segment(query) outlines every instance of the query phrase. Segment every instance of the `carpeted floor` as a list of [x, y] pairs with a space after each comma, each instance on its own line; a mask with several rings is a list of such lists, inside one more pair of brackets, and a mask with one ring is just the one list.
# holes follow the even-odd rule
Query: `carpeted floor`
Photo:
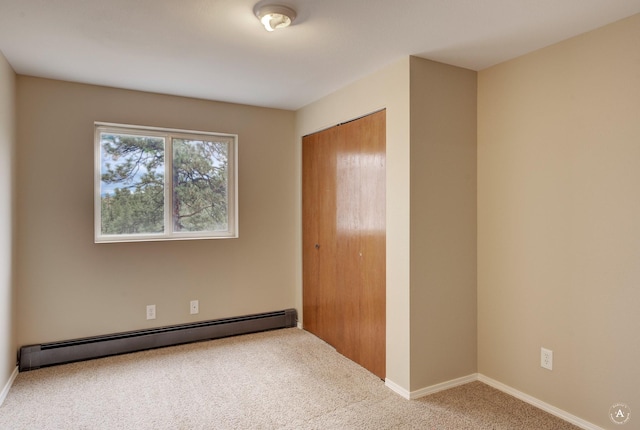
[[307, 332], [293, 328], [130, 354], [20, 373], [0, 410], [0, 429], [111, 429], [411, 429], [482, 429], [505, 430], [525, 429], [546, 430], [579, 429], [574, 426], [479, 382], [475, 382], [412, 401], [406, 400], [389, 390], [380, 379], [342, 356], [325, 343]]

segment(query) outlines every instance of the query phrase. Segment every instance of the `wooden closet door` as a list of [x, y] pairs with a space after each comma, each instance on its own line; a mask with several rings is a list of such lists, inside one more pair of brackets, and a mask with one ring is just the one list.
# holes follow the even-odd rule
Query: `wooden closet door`
[[338, 170], [344, 169], [347, 173], [338, 174], [338, 190], [346, 190], [338, 193], [337, 220], [343, 220], [343, 228], [338, 228], [338, 244], [344, 244], [338, 251], [340, 272], [345, 273], [343, 284], [338, 287], [342, 307], [344, 341], [337, 350], [383, 379], [385, 375], [386, 329], [386, 147], [386, 127], [385, 110], [342, 125], [342, 149], [338, 151]]
[[336, 251], [336, 227], [334, 222], [336, 207], [335, 195], [336, 177], [335, 149], [337, 145], [336, 130], [330, 129], [303, 138], [303, 193], [302, 197], [303, 215], [303, 293], [303, 324], [305, 329], [313, 333], [335, 347], [339, 329], [336, 319], [336, 274], [334, 258]]
[[386, 297], [385, 168], [385, 111], [379, 112], [303, 138], [303, 302], [304, 328], [331, 344], [341, 353], [380, 377], [385, 378], [386, 320], [385, 315]]

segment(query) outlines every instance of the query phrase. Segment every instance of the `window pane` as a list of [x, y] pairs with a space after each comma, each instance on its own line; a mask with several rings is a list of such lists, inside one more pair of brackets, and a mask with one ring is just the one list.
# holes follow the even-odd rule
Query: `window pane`
[[173, 207], [172, 214], [173, 228], [175, 232], [194, 232], [225, 231], [229, 229], [228, 206], [228, 160], [231, 141], [223, 138], [214, 141], [179, 139], [173, 139]]
[[164, 153], [165, 139], [161, 137], [108, 133], [102, 132], [100, 136], [100, 162], [101, 232], [105, 235], [162, 233], [164, 229]]

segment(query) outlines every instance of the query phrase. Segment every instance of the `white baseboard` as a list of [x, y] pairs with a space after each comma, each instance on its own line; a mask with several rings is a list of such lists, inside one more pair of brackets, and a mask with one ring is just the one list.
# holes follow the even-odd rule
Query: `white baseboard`
[[393, 391], [405, 398], [411, 400], [420, 398], [432, 394], [477, 380], [477, 374], [473, 374], [466, 376], [427, 387], [414, 391], [409, 391], [400, 386], [389, 379], [385, 379], [385, 385]]
[[393, 391], [406, 399], [412, 400], [432, 394], [474, 381], [480, 381], [498, 390], [510, 395], [579, 427], [585, 430], [605, 430], [605, 429], [549, 404], [504, 384], [481, 374], [476, 373], [463, 377], [441, 383], [410, 392], [399, 385], [388, 379], [385, 379], [385, 385]]
[[478, 374], [478, 380], [503, 392], [519, 399], [549, 413], [581, 428], [587, 430], [604, 430], [603, 428], [580, 418], [556, 407], [506, 385], [481, 374]]
[[478, 374], [472, 374], [434, 385], [417, 390], [410, 393], [410, 399], [416, 399], [448, 389], [452, 388], [472, 382], [479, 380], [478, 379]]
[[386, 386], [393, 391], [406, 399], [410, 399], [410, 392], [404, 389], [404, 388], [387, 378], [385, 378], [385, 386]]
[[8, 394], [11, 387], [19, 372], [17, 366], [16, 366], [9, 379], [0, 393], [0, 405], [1, 407]]

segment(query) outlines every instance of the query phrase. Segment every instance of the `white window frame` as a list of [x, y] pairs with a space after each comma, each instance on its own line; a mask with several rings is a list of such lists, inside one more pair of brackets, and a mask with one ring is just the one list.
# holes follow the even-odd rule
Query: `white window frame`
[[[96, 243], [185, 240], [204, 239], [226, 239], [239, 237], [238, 218], [238, 194], [237, 159], [238, 135], [221, 133], [133, 125], [103, 122], [94, 122], [94, 131], [94, 237]], [[109, 133], [161, 137], [165, 137], [164, 159], [164, 233], [115, 234], [102, 234], [101, 209], [101, 135], [105, 132]], [[226, 139], [231, 139], [228, 156], [227, 212], [228, 220], [227, 230], [221, 231], [189, 232], [174, 232], [172, 218], [173, 196], [173, 154], [172, 139], [211, 140], [212, 137], [222, 137]]]

